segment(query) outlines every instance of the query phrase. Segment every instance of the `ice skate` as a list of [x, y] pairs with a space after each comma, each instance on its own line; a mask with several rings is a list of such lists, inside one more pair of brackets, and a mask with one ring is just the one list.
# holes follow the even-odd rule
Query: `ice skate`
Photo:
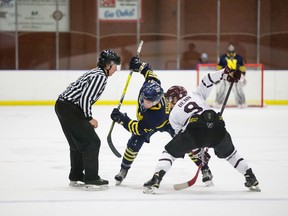
[[256, 178], [250, 167], [246, 172], [245, 177], [246, 181], [244, 185], [248, 188], [250, 189], [248, 190], [260, 192], [261, 190], [259, 186], [259, 183]]
[[72, 187], [84, 187], [85, 185], [83, 181], [70, 181], [69, 186]]
[[159, 170], [161, 171], [156, 172], [150, 180], [144, 183], [144, 188], [143, 193], [150, 194], [155, 194], [156, 191], [159, 187], [163, 177], [164, 176], [166, 172], [163, 170]]
[[86, 186], [85, 185], [84, 181], [85, 182], [84, 177], [83, 176], [82, 178], [70, 180], [72, 179], [70, 179], [69, 187], [76, 187], [77, 188]]
[[109, 181], [99, 178], [99, 179], [92, 181], [85, 182], [85, 190], [88, 191], [96, 191], [109, 189], [108, 188]]
[[120, 172], [114, 177], [116, 181], [116, 186], [119, 186], [126, 177], [127, 173], [128, 173], [128, 169], [121, 168]]
[[208, 187], [210, 187], [214, 186], [213, 180], [212, 182], [213, 177], [212, 173], [209, 168], [207, 169], [201, 170], [202, 174], [202, 182]]

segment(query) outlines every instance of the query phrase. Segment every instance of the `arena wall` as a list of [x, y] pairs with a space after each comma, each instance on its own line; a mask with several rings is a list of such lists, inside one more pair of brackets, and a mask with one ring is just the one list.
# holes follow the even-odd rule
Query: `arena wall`
[[[14, 70], [8, 71], [2, 70], [0, 73], [0, 105], [53, 105], [59, 94], [72, 82], [85, 72], [84, 70], [67, 71], [43, 70], [36, 71], [30, 70]], [[288, 76], [288, 71], [282, 70], [265, 70], [264, 75], [264, 100], [265, 104], [271, 104], [279, 105], [284, 104], [288, 105], [288, 88], [287, 84]], [[173, 85], [182, 85], [189, 91], [195, 89], [196, 85], [196, 71], [192, 70], [181, 70], [177, 71], [163, 70], [155, 71], [161, 80], [164, 90]], [[112, 77], [109, 77], [107, 86], [103, 94], [97, 104], [110, 105], [118, 104], [120, 98], [124, 88], [128, 75], [129, 71], [125, 70], [120, 72], [115, 73]], [[135, 104], [139, 89], [144, 81], [143, 76], [134, 72], [125, 96], [124, 104]]]

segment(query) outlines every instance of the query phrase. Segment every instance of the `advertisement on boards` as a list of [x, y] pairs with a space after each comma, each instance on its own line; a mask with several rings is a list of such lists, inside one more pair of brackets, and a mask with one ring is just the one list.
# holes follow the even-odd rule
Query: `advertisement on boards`
[[140, 19], [141, 21], [141, 0], [98, 0], [98, 17], [100, 21], [136, 21]]
[[57, 23], [58, 20], [58, 30], [61, 32], [65, 32], [69, 31], [69, 0], [0, 0], [0, 31], [16, 31], [43, 32], [55, 32]]

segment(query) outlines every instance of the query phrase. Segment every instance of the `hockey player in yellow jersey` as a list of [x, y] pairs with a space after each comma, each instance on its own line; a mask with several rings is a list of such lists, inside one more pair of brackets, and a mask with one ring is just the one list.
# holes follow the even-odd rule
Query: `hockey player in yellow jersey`
[[[245, 68], [243, 59], [240, 55], [236, 53], [236, 47], [234, 44], [230, 43], [227, 47], [226, 53], [220, 57], [220, 58], [219, 62], [217, 66], [217, 70], [223, 69], [226, 65], [227, 67], [233, 70], [237, 70], [241, 71], [241, 78], [239, 82], [234, 84], [233, 89], [232, 89], [234, 94], [236, 105], [241, 108], [247, 107], [246, 106], [246, 100], [245, 96], [244, 89], [243, 89], [246, 84], [246, 77], [245, 79], [246, 72], [246, 68]], [[216, 106], [219, 107], [222, 105], [229, 85], [226, 81], [222, 80], [216, 87], [217, 88], [216, 99]]]

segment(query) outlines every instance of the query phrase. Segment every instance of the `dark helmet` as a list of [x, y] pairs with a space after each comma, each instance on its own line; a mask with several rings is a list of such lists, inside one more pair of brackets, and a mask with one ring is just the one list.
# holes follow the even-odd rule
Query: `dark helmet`
[[117, 54], [117, 53], [110, 49], [105, 49], [107, 50], [103, 50], [100, 54], [98, 62], [98, 66], [102, 68], [103, 68], [108, 64], [112, 65], [113, 64], [120, 65], [121, 61], [120, 57]]
[[182, 86], [175, 86], [177, 85], [170, 87], [164, 95], [166, 99], [170, 101], [171, 102], [173, 102], [173, 98], [176, 97], [178, 101], [179, 100], [185, 96], [187, 95], [187, 90]]
[[159, 102], [162, 97], [164, 93], [163, 89], [162, 88], [158, 82], [152, 81], [153, 82], [148, 82], [144, 84], [140, 92], [141, 92], [140, 95], [142, 98], [153, 102]]

